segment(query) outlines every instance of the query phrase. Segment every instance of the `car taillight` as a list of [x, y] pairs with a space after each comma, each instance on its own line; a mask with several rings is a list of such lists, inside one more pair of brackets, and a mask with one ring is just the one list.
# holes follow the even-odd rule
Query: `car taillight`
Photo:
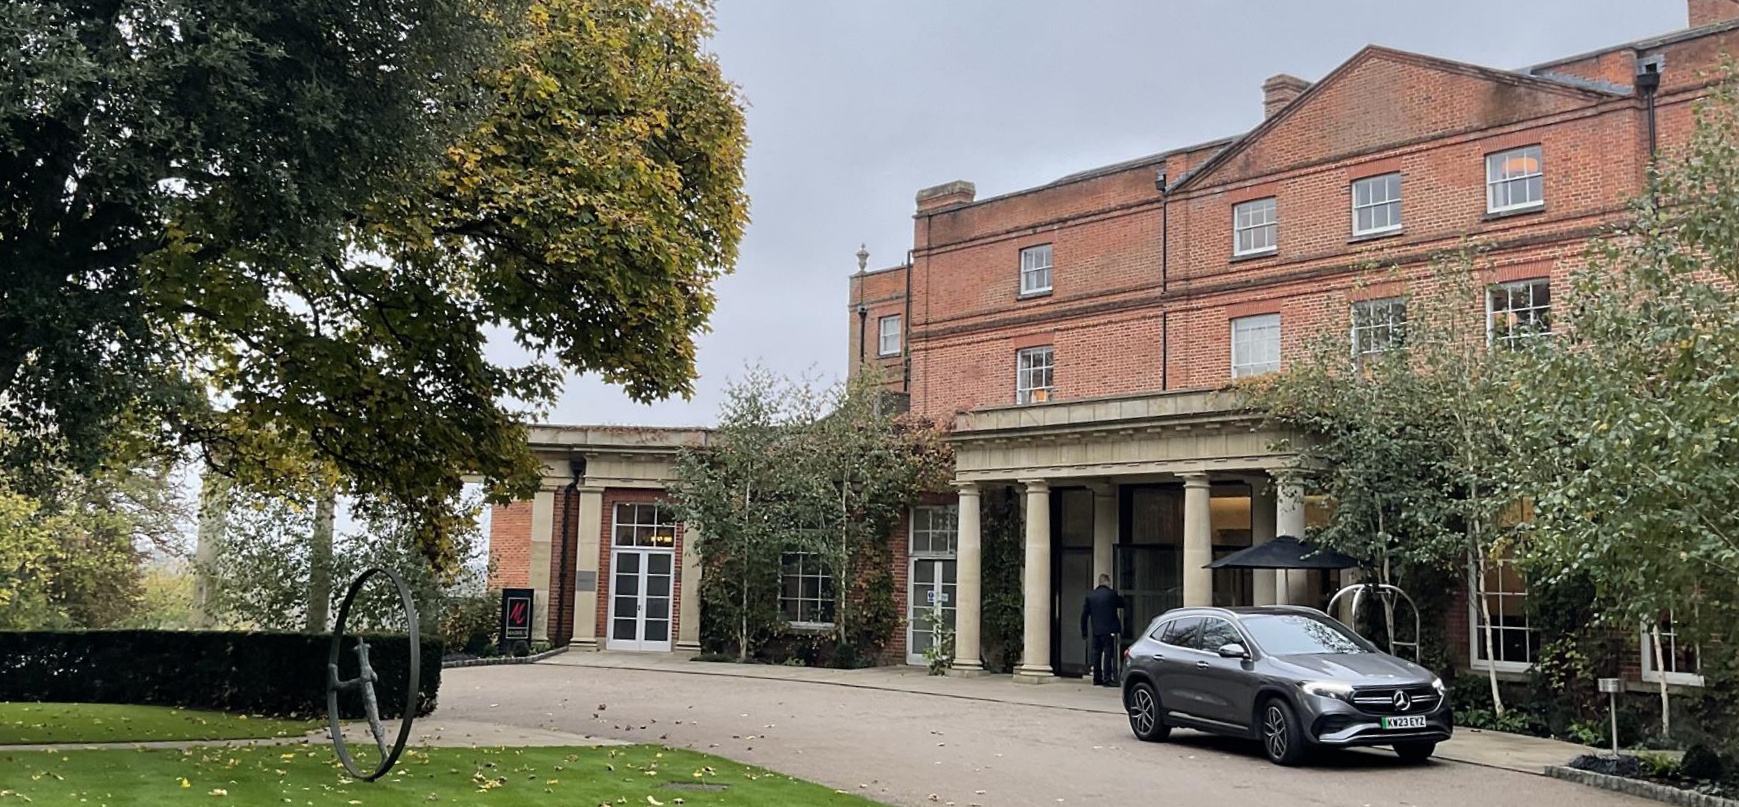
[[1130, 654], [1131, 648], [1125, 647], [1122, 652], [1122, 658], [1126, 661], [1130, 658], [1131, 652]]

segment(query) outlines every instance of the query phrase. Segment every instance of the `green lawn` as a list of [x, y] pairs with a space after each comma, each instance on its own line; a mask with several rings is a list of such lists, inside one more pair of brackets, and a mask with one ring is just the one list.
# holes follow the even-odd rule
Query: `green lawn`
[[25, 703], [0, 702], [0, 744], [74, 743], [241, 739], [298, 736], [321, 726], [320, 722], [286, 720], [165, 707], [103, 704]]
[[464, 804], [658, 807], [662, 805], [713, 805], [733, 807], [808, 807], [812, 805], [867, 807], [875, 803], [810, 783], [698, 753], [647, 746], [604, 748], [445, 748], [408, 750], [393, 773], [375, 783], [356, 782], [345, 776], [327, 745], [163, 750], [109, 750], [0, 753], [0, 804], [77, 804], [89, 806], [219, 804], [277, 807], [287, 804], [380, 807], [448, 802]]

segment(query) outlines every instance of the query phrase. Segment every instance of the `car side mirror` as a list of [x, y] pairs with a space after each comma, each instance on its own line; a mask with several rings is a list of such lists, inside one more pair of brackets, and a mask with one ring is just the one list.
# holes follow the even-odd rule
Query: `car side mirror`
[[1218, 655], [1224, 658], [1246, 659], [1250, 659], [1250, 653], [1242, 644], [1236, 643], [1229, 643], [1222, 646], [1218, 649]]

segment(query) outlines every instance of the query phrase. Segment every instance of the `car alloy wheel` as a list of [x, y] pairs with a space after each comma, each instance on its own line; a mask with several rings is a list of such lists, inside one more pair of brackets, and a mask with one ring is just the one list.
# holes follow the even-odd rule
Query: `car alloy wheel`
[[1263, 707], [1260, 736], [1265, 753], [1272, 762], [1285, 766], [1297, 765], [1304, 761], [1307, 751], [1304, 738], [1291, 707], [1282, 699], [1277, 697], [1269, 700]]
[[1162, 741], [1169, 736], [1170, 728], [1164, 724], [1161, 713], [1161, 708], [1154, 690], [1147, 683], [1136, 683], [1127, 693], [1127, 710], [1132, 731], [1138, 739], [1150, 742]]
[[1269, 755], [1276, 760], [1286, 757], [1289, 743], [1288, 734], [1288, 722], [1286, 716], [1277, 703], [1271, 703], [1266, 710], [1264, 721], [1264, 739]]

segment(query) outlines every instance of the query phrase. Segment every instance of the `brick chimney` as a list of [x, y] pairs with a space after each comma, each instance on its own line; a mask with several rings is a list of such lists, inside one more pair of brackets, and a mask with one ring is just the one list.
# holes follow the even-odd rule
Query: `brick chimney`
[[1689, 26], [1693, 28], [1739, 19], [1739, 0], [1688, 0], [1688, 8]]
[[1265, 116], [1270, 118], [1310, 88], [1310, 82], [1287, 74], [1280, 74], [1270, 78], [1263, 84]]
[[975, 184], [967, 181], [959, 180], [923, 189], [916, 194], [916, 204], [918, 214], [934, 213], [963, 206], [973, 202], [976, 194]]

